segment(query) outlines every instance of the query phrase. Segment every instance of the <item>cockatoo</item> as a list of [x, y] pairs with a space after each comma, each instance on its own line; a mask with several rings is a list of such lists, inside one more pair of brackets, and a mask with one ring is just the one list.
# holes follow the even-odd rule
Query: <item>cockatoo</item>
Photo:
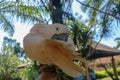
[[53, 64], [57, 66], [65, 73], [70, 76], [74, 78], [78, 77], [82, 74], [84, 74], [84, 72], [83, 68], [82, 68], [74, 63], [73, 64], [73, 60], [79, 60], [85, 63], [87, 62], [84, 59], [77, 55], [77, 53], [73, 50], [75, 49], [73, 41], [68, 37], [69, 31], [66, 26], [58, 23], [52, 24], [46, 25], [48, 24], [44, 24], [38, 23], [40, 24], [35, 24], [28, 34], [24, 37], [23, 42], [23, 43], [27, 56], [33, 60], [37, 60], [38, 61], [42, 64]]

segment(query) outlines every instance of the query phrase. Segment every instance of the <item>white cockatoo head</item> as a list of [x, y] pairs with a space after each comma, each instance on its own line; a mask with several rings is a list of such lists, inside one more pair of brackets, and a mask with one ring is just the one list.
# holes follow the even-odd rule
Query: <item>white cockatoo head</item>
[[44, 37], [44, 38], [49, 39], [53, 39], [60, 40], [67, 41], [67, 39], [69, 31], [66, 26], [58, 23], [54, 23], [56, 24], [48, 24], [50, 25], [44, 24], [36, 24], [30, 31], [30, 33], [37, 33]]

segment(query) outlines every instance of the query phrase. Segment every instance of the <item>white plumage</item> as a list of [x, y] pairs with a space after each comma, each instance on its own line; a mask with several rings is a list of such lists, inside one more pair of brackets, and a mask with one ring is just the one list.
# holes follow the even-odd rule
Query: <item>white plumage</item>
[[23, 42], [24, 44], [25, 51], [28, 57], [32, 59], [32, 60], [36, 60], [43, 64], [53, 64], [57, 66], [64, 72], [68, 75], [74, 78], [75, 77], [79, 76], [84, 73], [83, 69], [77, 65], [73, 63], [73, 60], [78, 59], [83, 62], [85, 62], [81, 57], [77, 56], [76, 52], [74, 50], [74, 46], [73, 42], [69, 37], [68, 40], [66, 42], [61, 40], [55, 40], [51, 39], [53, 35], [58, 34], [58, 35], [62, 33], [63, 34], [68, 34], [69, 32], [66, 26], [61, 24], [56, 23], [56, 24], [47, 25], [45, 24], [36, 24], [24, 38]]

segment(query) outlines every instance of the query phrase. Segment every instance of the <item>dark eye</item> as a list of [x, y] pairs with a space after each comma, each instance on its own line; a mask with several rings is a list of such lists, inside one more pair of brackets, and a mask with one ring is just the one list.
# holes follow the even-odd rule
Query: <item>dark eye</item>
[[60, 28], [56, 28], [57, 32], [59, 29]]

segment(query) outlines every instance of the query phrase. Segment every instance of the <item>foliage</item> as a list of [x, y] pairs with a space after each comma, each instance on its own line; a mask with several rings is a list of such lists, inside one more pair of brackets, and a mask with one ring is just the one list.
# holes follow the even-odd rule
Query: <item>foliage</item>
[[24, 59], [20, 60], [21, 56], [23, 59], [25, 56], [23, 48], [21, 48], [19, 44], [21, 43], [18, 43], [15, 39], [11, 39], [7, 37], [4, 37], [3, 44], [1, 45], [3, 45], [1, 49], [0, 58], [0, 80], [4, 80], [8, 78], [8, 79], [12, 78], [10, 79], [19, 78], [20, 78], [24, 80], [27, 80], [27, 70], [29, 70], [25, 68], [23, 69], [18, 69], [18, 66], [21, 64], [23, 64], [23, 60]]
[[15, 28], [13, 20], [14, 22], [15, 18], [17, 20], [19, 20], [24, 23], [27, 22], [27, 23], [42, 22], [43, 18], [42, 20], [41, 11], [41, 7], [37, 6], [32, 6], [32, 4], [28, 3], [28, 5], [25, 1], [24, 3], [23, 0], [1, 0], [0, 3], [0, 19], [1, 17], [0, 22], [0, 28], [9, 34], [9, 36], [12, 36], [14, 32]]
[[112, 32], [115, 27], [115, 24], [118, 24], [117, 26], [118, 27], [120, 20], [120, 12], [119, 14], [120, 1], [116, 0], [106, 0], [108, 1], [104, 0], [101, 1], [97, 0], [91, 0], [93, 1], [89, 0], [84, 0], [84, 2], [82, 2], [79, 0], [76, 1], [78, 2], [83, 5], [82, 6], [83, 11], [88, 13], [89, 15], [89, 19], [88, 21], [90, 26], [93, 27], [95, 26], [98, 27], [99, 31], [100, 37], [107, 36], [105, 35], [109, 36], [111, 35], [107, 33]]
[[108, 77], [108, 74], [104, 71], [98, 71], [100, 72], [96, 72], [96, 78], [99, 79], [106, 77]]
[[28, 74], [28, 69], [27, 68], [19, 69], [18, 68], [19, 65], [24, 63], [15, 55], [13, 54], [2, 54], [5, 52], [1, 52], [3, 53], [0, 53], [0, 80], [6, 80], [7, 78], [10, 79], [21, 78], [23, 80], [27, 80], [27, 75], [28, 77], [27, 72]]
[[[81, 55], [85, 57], [85, 56], [87, 52], [87, 50], [85, 49], [87, 49], [89, 44], [91, 44], [93, 39], [94, 33], [94, 31], [90, 28], [84, 24], [82, 22], [81, 24], [79, 20], [77, 20], [72, 23], [69, 23], [68, 21], [68, 25], [72, 25], [70, 27], [70, 35], [73, 40], [74, 44], [77, 46], [77, 50]], [[82, 54], [83, 53], [85, 54]]]
[[[106, 77], [110, 77], [109, 76], [105, 71], [106, 70], [100, 70], [102, 71], [97, 71], [95, 72], [96, 76], [97, 79], [101, 79]], [[108, 70], [113, 76], [114, 74], [113, 69], [112, 68], [108, 68]], [[118, 76], [120, 73], [120, 68], [118, 66], [117, 68]]]
[[21, 79], [22, 80], [27, 80], [28, 78], [28, 68], [26, 67], [18, 70], [19, 72], [19, 76]]
[[38, 76], [39, 76], [38, 69], [37, 70], [34, 66], [30, 66], [28, 69], [28, 74], [27, 72], [28, 76], [28, 80], [34, 80], [32, 79], [37, 80]]
[[8, 78], [15, 78], [19, 77], [19, 76], [18, 72], [17, 67], [19, 63], [19, 61], [18, 57], [14, 56], [16, 55], [12, 55], [8, 54], [10, 55], [6, 54], [0, 54], [0, 80], [4, 80]]
[[[51, 20], [53, 20], [54, 23], [54, 20], [52, 19], [59, 19], [59, 17], [60, 17], [62, 16], [58, 16], [59, 13], [61, 13], [60, 15], [62, 14], [63, 15], [62, 22], [63, 22], [67, 19], [72, 19], [73, 21], [73, 15], [71, 14], [72, 10], [71, 7], [73, 0], [65, 0], [67, 1], [62, 0], [60, 5], [63, 4], [61, 5], [65, 8], [60, 7], [62, 8], [58, 10], [60, 12], [57, 12], [54, 10], [51, 2], [52, 0], [26, 0], [27, 1], [21, 0], [1, 0], [0, 3], [0, 18], [1, 16], [0, 24], [2, 25], [0, 25], [2, 29], [6, 32], [8, 32], [10, 36], [12, 36], [14, 32], [15, 28], [13, 20], [14, 21], [16, 18], [17, 22], [19, 20], [24, 23], [26, 22], [29, 23], [33, 23], [40, 22], [47, 23]], [[57, 16], [56, 18], [56, 15], [52, 13], [55, 13], [53, 12], [58, 13]], [[60, 2], [59, 0], [55, 2], [56, 4], [56, 2]], [[53, 4], [55, 5], [54, 2], [53, 0]]]
[[[8, 13], [6, 14], [4, 14], [5, 12], [6, 7], [9, 11], [8, 7], [9, 8], [13, 7], [9, 5], [8, 2], [7, 2], [3, 0], [1, 0], [0, 3], [0, 19], [1, 17], [0, 22], [0, 28], [1, 28], [6, 32], [8, 32], [11, 37], [14, 32], [14, 26], [11, 19], [13, 17], [9, 16], [8, 17]], [[6, 12], [8, 12], [7, 9]], [[6, 6], [6, 4], [7, 4], [7, 5]]]
[[24, 50], [20, 45], [21, 44], [14, 39], [8, 38], [9, 37], [4, 37], [3, 42], [2, 46], [3, 45], [4, 54], [16, 54], [20, 59], [21, 57], [25, 59], [26, 57]]
[[117, 44], [115, 48], [118, 49], [120, 48], [120, 37], [117, 37], [117, 39], [116, 37], [114, 41], [117, 41]]

